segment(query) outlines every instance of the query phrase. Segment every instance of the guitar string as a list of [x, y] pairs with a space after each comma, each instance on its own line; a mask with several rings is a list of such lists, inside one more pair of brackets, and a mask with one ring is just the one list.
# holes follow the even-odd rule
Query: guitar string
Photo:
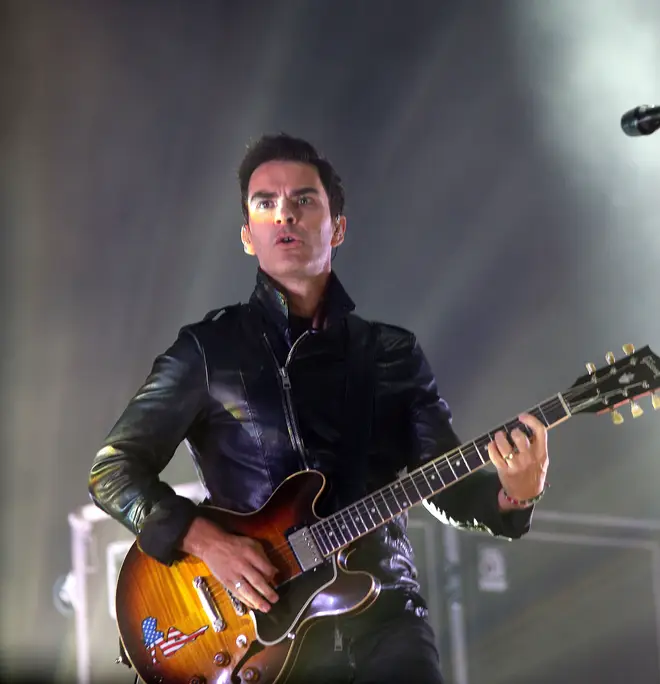
[[[393, 482], [368, 496], [325, 518], [320, 519], [313, 525], [318, 525], [325, 538], [326, 545], [332, 549], [328, 556], [353, 542], [355, 538], [343, 516], [352, 512], [348, 509], [354, 508], [357, 518], [350, 519], [357, 532], [357, 537], [369, 532], [368, 526], [363, 519], [364, 513], [360, 513], [357, 507], [361, 504], [365, 506], [368, 515], [367, 501], [378, 495], [382, 498], [386, 508], [390, 511], [390, 504], [397, 504], [392, 506], [394, 513], [391, 517], [398, 515], [406, 511], [410, 506], [402, 506], [396, 494], [392, 489], [393, 486], [400, 484], [400, 482]], [[428, 479], [424, 471], [433, 469], [438, 470], [441, 477], [450, 473], [455, 477], [451, 484], [457, 479], [450, 461], [460, 454], [465, 461], [463, 452], [474, 445], [483, 463], [474, 470], [489, 464], [490, 461], [484, 461], [480, 454], [478, 443], [484, 440], [484, 436], [473, 441], [456, 448], [450, 452], [424, 464], [410, 473], [407, 477], [420, 494], [415, 478], [420, 478], [420, 484], [426, 482], [426, 486], [429, 486]], [[272, 561], [282, 560], [298, 565], [298, 561], [288, 541], [267, 550], [266, 557]], [[562, 402], [558, 398], [554, 398], [531, 409], [532, 413], [537, 412], [543, 414], [542, 408], [549, 412], [561, 406], [563, 410]], [[338, 525], [338, 533], [342, 536], [347, 537], [348, 541], [340, 542], [339, 547], [335, 548], [336, 543], [330, 539], [330, 535], [338, 536], [332, 531], [332, 524]], [[391, 518], [383, 515], [377, 505], [375, 509], [382, 520], [376, 523], [375, 528], [381, 525]], [[519, 424], [515, 418], [500, 426], [509, 432], [511, 427]], [[224, 587], [223, 583], [215, 578], [210, 584], [215, 587]], [[356, 522], [359, 519], [365, 528], [365, 532], [360, 532]], [[576, 393], [582, 388], [575, 388]], [[440, 491], [448, 485], [444, 485]], [[328, 528], [332, 534], [328, 534]]]
[[[340, 543], [338, 548], [334, 548], [337, 543], [328, 538], [326, 545], [331, 547], [333, 553], [355, 540], [345, 519], [343, 519], [342, 513], [351, 513], [347, 509], [357, 508], [359, 504], [367, 505], [367, 501], [379, 495], [384, 500], [386, 510], [390, 511], [389, 504], [395, 504], [393, 516], [383, 516], [377, 504], [378, 515], [384, 519], [376, 524], [376, 528], [392, 518], [406, 511], [410, 506], [401, 506], [392, 487], [400, 484], [408, 478], [416, 488], [419, 489], [415, 483], [415, 478], [425, 478], [419, 482], [427, 480], [424, 470], [430, 471], [431, 469], [440, 470], [439, 476], [451, 474], [455, 479], [450, 484], [458, 480], [450, 461], [460, 454], [464, 456], [463, 452], [474, 445], [479, 452], [478, 442], [483, 441], [484, 436], [460, 446], [445, 454], [424, 464], [413, 471], [401, 481], [396, 481], [351, 504], [343, 509], [317, 521], [312, 525], [318, 525], [320, 530], [326, 537], [339, 535], [332, 530], [333, 523], [337, 528], [340, 535], [346, 537], [349, 541], [342, 542], [338, 539]], [[267, 550], [266, 555], [269, 560], [277, 560], [278, 555], [288, 561], [293, 561], [297, 564], [297, 559], [288, 541]], [[549, 412], [564, 405], [557, 397], [553, 399], [542, 403], [531, 409], [532, 413], [536, 411], [542, 413], [541, 406]], [[513, 419], [499, 427], [510, 432], [509, 425], [514, 426], [518, 424], [517, 419]], [[350, 518], [359, 536], [371, 531], [367, 528], [363, 533], [358, 529], [354, 518]], [[369, 528], [362, 519], [365, 514], [355, 510], [364, 527]], [[484, 461], [482, 457], [482, 463], [475, 470], [488, 464], [490, 460]], [[581, 391], [581, 388], [575, 388], [575, 391]], [[440, 491], [448, 485], [443, 485]], [[328, 536], [328, 528], [331, 534]], [[346, 534], [342, 531], [346, 529]], [[397, 506], [400, 510], [396, 511]]]

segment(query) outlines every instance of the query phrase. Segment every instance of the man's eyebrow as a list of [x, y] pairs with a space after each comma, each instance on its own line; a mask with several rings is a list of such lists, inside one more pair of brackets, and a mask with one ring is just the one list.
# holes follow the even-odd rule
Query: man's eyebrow
[[[263, 199], [271, 199], [277, 197], [277, 193], [263, 190], [253, 192], [249, 200], [251, 202]], [[319, 195], [319, 190], [311, 186], [305, 186], [294, 190], [291, 192], [291, 196], [299, 196], [311, 194]]]
[[316, 188], [309, 186], [296, 189], [290, 193], [294, 196], [297, 196], [311, 194], [319, 195], [319, 191]]

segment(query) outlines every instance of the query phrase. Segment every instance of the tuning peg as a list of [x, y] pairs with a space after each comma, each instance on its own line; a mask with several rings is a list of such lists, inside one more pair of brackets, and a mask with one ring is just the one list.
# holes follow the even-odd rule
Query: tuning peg
[[589, 375], [593, 375], [596, 371], [597, 370], [595, 364], [591, 363], [587, 363], [586, 366], [587, 372], [588, 370]]
[[622, 348], [627, 357], [631, 355], [635, 352], [635, 348], [633, 344], [624, 344]]
[[613, 365], [616, 361], [615, 355], [611, 352], [607, 352], [605, 356], [606, 361], [609, 365]]
[[660, 392], [656, 392], [651, 395], [651, 400], [653, 409], [655, 410], [659, 410], [660, 408]]
[[644, 412], [640, 405], [636, 402], [635, 401], [631, 401], [630, 405], [631, 413], [633, 417], [633, 418], [637, 418], [641, 416]]
[[617, 410], [612, 410], [611, 414], [611, 418], [614, 425], [619, 425], [623, 423], [624, 419], [620, 412]]

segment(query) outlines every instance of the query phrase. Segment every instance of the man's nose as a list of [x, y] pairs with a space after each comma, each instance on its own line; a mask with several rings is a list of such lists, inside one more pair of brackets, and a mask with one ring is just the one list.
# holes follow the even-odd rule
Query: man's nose
[[290, 203], [285, 200], [284, 201], [278, 202], [275, 214], [275, 221], [278, 225], [285, 224], [293, 224], [296, 220], [295, 213], [290, 205]]

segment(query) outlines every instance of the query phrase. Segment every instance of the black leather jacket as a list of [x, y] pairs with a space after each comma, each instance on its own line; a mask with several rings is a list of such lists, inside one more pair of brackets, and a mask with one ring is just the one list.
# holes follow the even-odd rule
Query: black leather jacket
[[[173, 345], [156, 359], [149, 377], [122, 414], [95, 458], [90, 475], [90, 494], [97, 505], [136, 534], [142, 549], [161, 562], [170, 563], [178, 556], [177, 549], [195, 514], [195, 506], [158, 478], [181, 442], [186, 440], [212, 504], [244, 513], [261, 507], [284, 478], [301, 469], [301, 457], [287, 421], [280, 369], [287, 360], [293, 403], [308, 465], [323, 472], [331, 485], [351, 476], [353, 464], [338, 449], [346, 386], [346, 323], [354, 305], [335, 276], [331, 277], [325, 301], [325, 326], [292, 349], [287, 302], [271, 280], [259, 270], [257, 284], [249, 304], [237, 306], [182, 329]], [[452, 429], [448, 406], [438, 395], [435, 379], [413, 334], [398, 327], [376, 323], [376, 384], [366, 475], [368, 492], [394, 480], [403, 469], [416, 467], [460, 444]], [[500, 485], [495, 473], [479, 471], [431, 499], [445, 522], [512, 538], [521, 537], [529, 528], [531, 511], [500, 514], [496, 498]], [[384, 587], [418, 591], [411, 546], [406, 533], [407, 518], [403, 514], [361, 540], [351, 558], [378, 575]]]

